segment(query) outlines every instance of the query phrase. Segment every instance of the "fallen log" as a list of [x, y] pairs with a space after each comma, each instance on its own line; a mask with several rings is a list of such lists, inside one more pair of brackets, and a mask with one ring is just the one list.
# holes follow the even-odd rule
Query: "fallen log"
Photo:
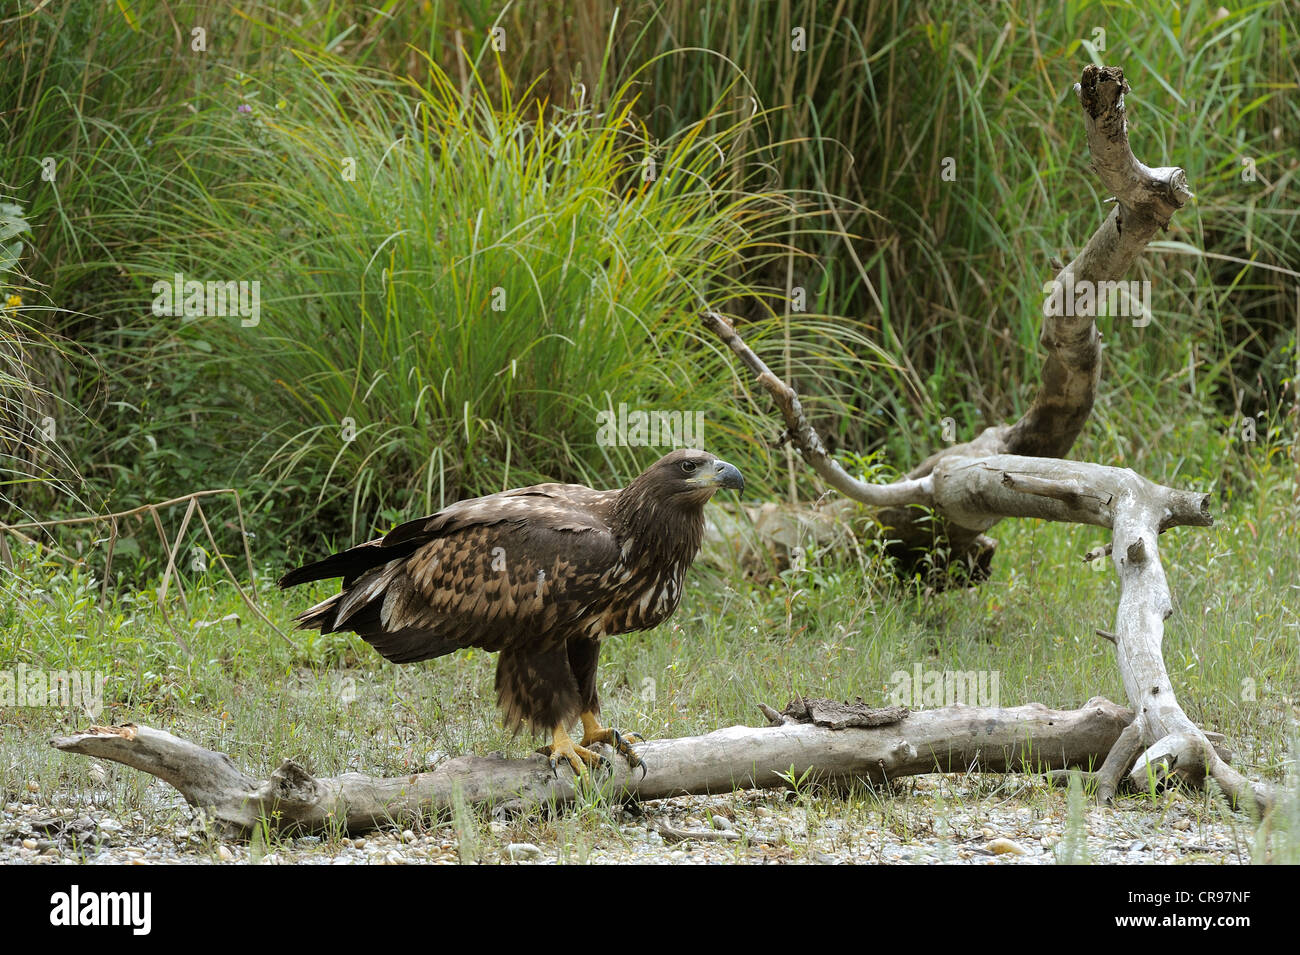
[[[904, 776], [936, 772], [1038, 772], [1077, 766], [1089, 771], [1099, 766], [1134, 717], [1130, 710], [1096, 697], [1077, 710], [1054, 710], [1036, 703], [1010, 708], [951, 706], [908, 713], [881, 711], [884, 725], [834, 729], [777, 715], [780, 724], [763, 727], [733, 726], [701, 736], [648, 741], [635, 747], [650, 769], [644, 777], [616, 759], [608, 773], [587, 780], [613, 800], [629, 801], [787, 786], [790, 778], [837, 782], [860, 780], [881, 783]], [[357, 773], [318, 779], [289, 759], [264, 780], [243, 773], [228, 756], [148, 726], [130, 724], [115, 727], [98, 727], [50, 741], [58, 750], [111, 760], [157, 776], [176, 788], [191, 805], [203, 811], [225, 835], [246, 837], [263, 824], [275, 831], [364, 832], [452, 809], [453, 802], [525, 810], [572, 801], [581, 782], [568, 772], [553, 774], [542, 757], [463, 756], [450, 759], [428, 772], [382, 779]]]
[[1087, 66], [1075, 90], [1082, 106], [1092, 166], [1117, 203], [1080, 253], [1045, 288], [1041, 344], [1047, 352], [1039, 394], [1018, 423], [987, 428], [970, 442], [943, 448], [894, 484], [871, 485], [852, 477], [832, 458], [804, 412], [797, 391], [774, 374], [723, 315], [706, 311], [701, 321], [742, 361], [773, 400], [786, 426], [785, 435], [826, 485], [853, 501], [879, 509], [875, 516], [905, 577], [927, 564], [930, 584], [940, 590], [953, 567], [965, 565], [964, 583], [977, 584], [989, 576], [996, 542], [985, 533], [1006, 517], [1028, 517], [1106, 527], [1114, 532], [1108, 550], [1122, 586], [1114, 631], [1095, 631], [1116, 646], [1116, 661], [1135, 717], [1096, 776], [1098, 800], [1109, 803], [1122, 784], [1138, 786], [1173, 776], [1198, 787], [1212, 779], [1235, 807], [1266, 815], [1279, 799], [1276, 787], [1251, 780], [1231, 767], [1179, 705], [1162, 655], [1164, 622], [1173, 612], [1168, 582], [1160, 558], [1158, 538], [1171, 527], [1212, 525], [1208, 495], [1158, 485], [1127, 469], [1064, 460], [1090, 416], [1100, 376], [1101, 343], [1096, 302], [1080, 310], [1053, 306], [1061, 288], [1098, 288], [1121, 277], [1151, 239], [1191, 197], [1184, 172], [1176, 167], [1147, 168], [1130, 150], [1123, 96], [1130, 90], [1119, 68]]

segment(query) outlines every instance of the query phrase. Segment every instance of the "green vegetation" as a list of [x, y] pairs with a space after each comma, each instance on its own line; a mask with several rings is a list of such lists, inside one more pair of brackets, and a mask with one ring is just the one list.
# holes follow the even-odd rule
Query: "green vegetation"
[[[754, 500], [817, 496], [812, 479], [771, 445], [779, 429], [768, 402], [694, 318], [706, 306], [737, 318], [750, 344], [805, 395], [810, 416], [843, 460], [888, 478], [941, 445], [941, 419], [954, 417], [960, 439], [1021, 412], [1038, 383], [1041, 288], [1104, 215], [1071, 86], [1088, 62], [1124, 66], [1134, 149], [1144, 162], [1183, 166], [1196, 197], [1129, 277], [1152, 282], [1152, 324], [1108, 323], [1100, 398], [1074, 456], [1133, 468], [1159, 482], [1216, 492], [1216, 527], [1174, 531], [1164, 554], [1177, 609], [1164, 650], [1183, 705], [1195, 720], [1228, 733], [1246, 770], [1280, 781], [1293, 761], [1300, 553], [1300, 226], [1296, 214], [1300, 96], [1293, 56], [1300, 17], [1289, 2], [1231, 3], [744, 2], [591, 4], [401, 3], [5, 2], [0, 22], [0, 521], [12, 523], [106, 513], [211, 488], [236, 487], [247, 509], [260, 603], [282, 627], [310, 596], [277, 594], [266, 583], [293, 558], [359, 540], [460, 497], [551, 478], [614, 486], [660, 452], [600, 443], [596, 415], [620, 406], [703, 414], [705, 445], [742, 466]], [[181, 561], [183, 648], [159, 612], [164, 552], [148, 519], [120, 526], [111, 586], [103, 588], [106, 526], [0, 540], [0, 665], [104, 672], [109, 712], [191, 735], [259, 773], [291, 753], [316, 771], [407, 772], [429, 753], [525, 749], [495, 725], [490, 656], [469, 652], [417, 667], [391, 668], [351, 635], [296, 634], [291, 646], [249, 615], [228, 578]], [[867, 573], [846, 555], [819, 555], [806, 569], [744, 580], [733, 568], [701, 569], [688, 602], [666, 627], [611, 642], [600, 674], [611, 713], [653, 735], [682, 735], [755, 718], [755, 701], [783, 704], [791, 690], [838, 697], [887, 693], [892, 672], [913, 667], [999, 671], [1003, 704], [1123, 699], [1110, 648], [1092, 635], [1114, 617], [1116, 581], [1077, 560], [1101, 538], [1076, 528], [1004, 523], [993, 579], [976, 590], [935, 595]], [[0, 729], [0, 790], [89, 792], [86, 766], [50, 752], [43, 737], [83, 721], [75, 712], [22, 709]], [[159, 314], [155, 282], [258, 283], [258, 312], [223, 316]], [[809, 812], [860, 813], [918, 837], [930, 831], [907, 804], [863, 793], [805, 802]], [[1256, 858], [1296, 858], [1300, 827], [1291, 811], [1272, 834], [1244, 835]], [[205, 510], [222, 546], [240, 554], [234, 510], [219, 496]], [[110, 785], [123, 806], [152, 813], [140, 780], [120, 773]], [[473, 813], [455, 815], [466, 859], [484, 850]], [[593, 810], [547, 835], [581, 846]], [[1077, 813], [1061, 857], [1084, 858]], [[160, 515], [174, 535], [183, 511]]]

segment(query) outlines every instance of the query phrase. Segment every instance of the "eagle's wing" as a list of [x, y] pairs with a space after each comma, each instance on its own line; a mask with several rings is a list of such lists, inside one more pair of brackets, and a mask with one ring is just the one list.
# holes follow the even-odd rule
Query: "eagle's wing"
[[[403, 662], [426, 659], [471, 646], [493, 651], [532, 644], [543, 646], [576, 624], [600, 595], [602, 579], [618, 560], [618, 548], [607, 519], [617, 492], [597, 491], [577, 485], [540, 485], [453, 504], [437, 514], [399, 526], [384, 537], [335, 556], [333, 569], [344, 576], [343, 591], [302, 615], [302, 626], [355, 631], [389, 660]], [[361, 559], [349, 573], [340, 559], [354, 554]]]

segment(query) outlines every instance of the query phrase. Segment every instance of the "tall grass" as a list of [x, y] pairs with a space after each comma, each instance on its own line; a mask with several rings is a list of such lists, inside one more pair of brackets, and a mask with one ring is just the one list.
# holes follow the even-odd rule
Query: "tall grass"
[[[633, 92], [627, 87], [597, 109], [582, 99], [547, 107], [498, 76], [499, 100], [477, 74], [469, 91], [429, 62], [427, 83], [356, 67], [333, 56], [306, 56], [262, 79], [235, 72], [190, 104], [142, 150], [118, 129], [105, 136], [121, 195], [95, 226], [125, 237], [114, 257], [126, 280], [119, 307], [129, 336], [158, 361], [158, 370], [180, 369], [201, 432], [244, 469], [261, 473], [264, 508], [310, 490], [312, 514], [345, 500], [347, 526], [330, 528], [355, 538], [412, 510], [430, 510], [458, 497], [559, 476], [604, 485], [630, 477], [661, 452], [601, 441], [598, 413], [658, 409], [703, 419], [703, 444], [743, 462], [762, 488], [769, 452], [754, 436], [771, 431], [767, 411], [748, 399], [717, 344], [696, 332], [701, 308], [729, 309], [767, 292], [753, 281], [769, 261], [789, 255], [788, 236], [815, 224], [816, 209], [799, 196], [753, 186], [747, 157], [734, 161], [747, 120], [738, 117], [706, 134], [716, 112], [662, 140], [651, 141], [636, 119]], [[176, 273], [201, 281], [260, 283], [261, 312], [256, 325], [233, 317], [150, 316], [156, 280], [168, 285]], [[792, 359], [797, 374], [815, 379], [858, 363], [873, 347], [851, 324], [802, 315]], [[750, 326], [756, 345], [786, 328], [772, 314]]]
[[48, 333], [40, 317], [47, 309], [21, 264], [28, 247], [25, 240], [31, 229], [22, 207], [0, 198], [0, 507], [14, 509], [23, 490], [31, 485], [51, 488], [64, 497], [77, 496], [76, 469], [58, 444], [55, 414], [65, 402], [49, 389], [48, 378], [75, 351], [69, 344]]
[[[90, 347], [99, 364], [66, 367], [56, 387], [99, 431], [79, 427], [71, 454], [97, 487], [127, 503], [233, 479], [258, 490], [273, 513], [310, 508], [349, 535], [385, 514], [544, 475], [607, 482], [645, 462], [638, 454], [592, 446], [594, 413], [634, 394], [636, 406], [704, 409], [728, 452], [755, 458], [768, 486], [770, 420], [690, 328], [701, 298], [757, 322], [749, 333], [776, 368], [827, 402], [815, 410], [834, 447], [880, 449], [904, 467], [936, 446], [942, 417], [956, 417], [962, 436], [1018, 413], [1035, 389], [1041, 282], [1086, 239], [1106, 210], [1088, 165], [1072, 85], [1088, 61], [1127, 68], [1132, 141], [1143, 160], [1184, 165], [1197, 196], [1134, 273], [1153, 282], [1153, 325], [1111, 324], [1101, 397], [1078, 454], [1140, 467], [1156, 478], [1249, 486], [1249, 453], [1232, 426], [1257, 411], [1284, 427], [1297, 373], [1295, 168], [1300, 111], [1290, 46], [1298, 24], [1293, 6], [1265, 2], [1222, 12], [1217, 4], [807, 2], [711, 3], [382, 4], [358, 9], [313, 1], [231, 8], [206, 2], [116, 6], [75, 2], [51, 8], [17, 4], [1, 87], [16, 109], [0, 112], [9, 148], [2, 178], [30, 211], [36, 234], [33, 271], [61, 310], [55, 328]], [[174, 273], [263, 282], [266, 321], [252, 329], [150, 322], [150, 282]], [[697, 175], [698, 190], [663, 176], [643, 190], [638, 176], [646, 153]], [[206, 25], [209, 52], [193, 54], [184, 24]], [[57, 189], [38, 178], [43, 156], [58, 159]], [[341, 180], [342, 157], [358, 159], [356, 183]], [[507, 311], [492, 313], [486, 294], [502, 288]], [[794, 288], [807, 293], [809, 314], [793, 311]], [[1254, 160], [1255, 181], [1242, 179], [1242, 158]]]
[[[696, 330], [698, 311], [754, 295], [748, 279], [780, 249], [794, 203], [779, 192], [756, 190], [722, 158], [734, 151], [740, 123], [705, 137], [698, 123], [651, 144], [635, 121], [631, 96], [614, 96], [599, 113], [589, 105], [538, 107], [526, 93], [491, 104], [482, 85], [468, 94], [432, 65], [428, 85], [363, 74], [336, 61], [310, 60], [310, 76], [271, 108], [268, 89], [242, 128], [228, 105], [206, 110], [177, 132], [180, 142], [243, 156], [257, 175], [219, 191], [204, 183], [178, 211], [194, 225], [186, 253], [222, 277], [268, 276], [267, 326], [245, 331], [229, 323], [202, 333], [213, 347], [211, 360], [237, 366], [248, 389], [232, 396], [235, 434], [245, 419], [272, 444], [266, 461], [283, 478], [299, 466], [340, 486], [351, 479], [354, 524], [365, 506], [436, 508], [451, 494], [482, 493], [549, 476], [570, 475], [600, 484], [645, 466], [647, 453], [597, 444], [597, 412], [628, 406], [703, 414], [708, 446], [750, 460], [765, 454], [751, 440], [767, 423], [761, 411], [735, 399], [726, 361]], [[805, 367], [854, 357], [844, 338], [818, 339], [812, 317], [798, 354]], [[341, 440], [343, 419], [356, 424]], [[355, 182], [342, 173], [355, 161]]]

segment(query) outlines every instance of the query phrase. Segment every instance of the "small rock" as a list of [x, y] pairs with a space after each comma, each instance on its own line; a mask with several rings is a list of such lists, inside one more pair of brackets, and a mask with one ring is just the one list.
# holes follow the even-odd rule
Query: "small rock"
[[524, 842], [525, 843], [511, 843], [505, 847], [505, 853], [507, 857], [515, 861], [528, 860], [534, 860], [542, 857], [542, 852], [540, 848], [533, 844]]
[[1007, 838], [998, 838], [992, 840], [987, 844], [986, 848], [990, 851], [996, 854], [1008, 854], [1023, 855], [1027, 854], [1027, 850], [1017, 842]]
[[29, 850], [35, 850], [37, 847], [37, 840], [28, 838], [21, 841], [22, 847]]
[[50, 846], [44, 850], [42, 854], [45, 856], [58, 857], [62, 855], [61, 850], [56, 846]]
[[698, 817], [692, 816], [688, 816], [683, 823], [684, 827], [690, 829], [698, 829], [703, 828], [703, 822]]
[[40, 791], [39, 783], [33, 780], [29, 780], [26, 784], [27, 791], [35, 793]]
[[367, 843], [364, 838], [357, 838], [352, 841], [352, 846], [357, 849], [362, 849], [366, 847]]
[[1171, 825], [1172, 828], [1179, 831], [1186, 831], [1190, 829], [1191, 825], [1191, 821], [1185, 818], [1174, 821]]
[[718, 830], [732, 830], [732, 824], [730, 820], [723, 816], [716, 814], [712, 816], [712, 823], [714, 828]]
[[408, 829], [401, 832], [401, 840], [406, 843], [410, 844], [416, 841], [416, 837], [413, 831]]
[[223, 844], [218, 846], [217, 855], [223, 861], [228, 862], [233, 861], [235, 857], [234, 854], [226, 845]]

